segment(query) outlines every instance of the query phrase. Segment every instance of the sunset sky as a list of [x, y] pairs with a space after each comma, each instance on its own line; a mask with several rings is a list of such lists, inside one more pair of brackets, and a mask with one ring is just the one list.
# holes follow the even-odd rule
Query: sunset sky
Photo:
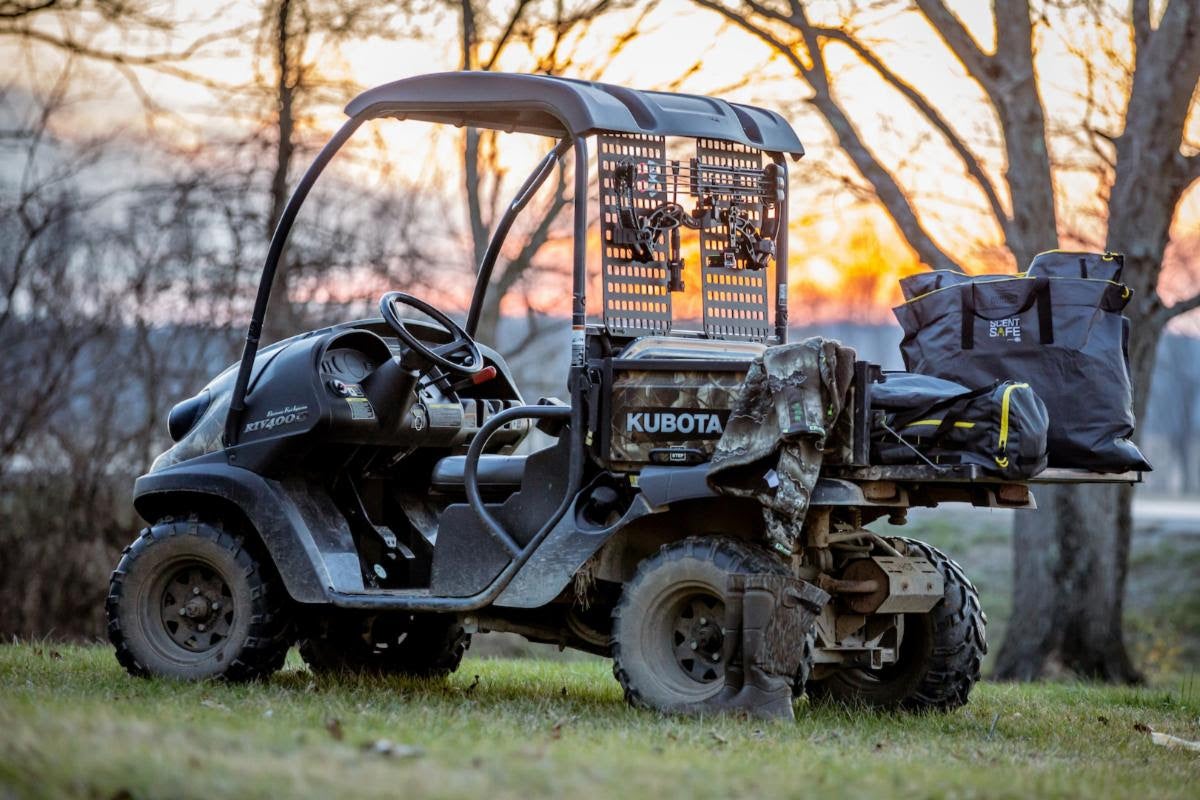
[[[831, 316], [885, 320], [898, 297], [894, 278], [920, 267], [880, 208], [838, 180], [861, 184], [821, 118], [803, 103], [809, 91], [786, 64], [751, 36], [683, 0], [665, 0], [639, 24], [640, 33], [602, 70], [605, 81], [654, 89], [681, 79], [678, 90], [713, 94], [775, 108], [792, 121], [809, 153], [793, 170], [791, 227], [793, 318]], [[869, 145], [911, 194], [924, 222], [943, 248], [973, 269], [1014, 269], [980, 193], [964, 176], [963, 167], [903, 100], [844, 48], [831, 46], [826, 53], [837, 76], [836, 91]], [[906, 78], [946, 112], [1000, 186], [1004, 167], [996, 126], [978, 88], [916, 13], [870, 13], [855, 18], [863, 36]], [[177, 116], [157, 120], [154, 132], [145, 129], [139, 102], [120, 75], [96, 73], [96, 94], [75, 107], [66, 136], [81, 136], [119, 128], [127, 132], [131, 149], [146, 141], [169, 141], [172, 147], [201, 146], [206, 138], [257, 123], [231, 108], [215, 114], [209, 89], [152, 71], [139, 75], [146, 92]], [[444, 10], [416, 19], [404, 40], [373, 38], [310, 53], [324, 74], [366, 87], [418, 74], [458, 67], [459, 17]], [[1122, 34], [1078, 26], [1065, 41], [1062, 29], [1042, 30], [1038, 42], [1038, 67], [1043, 97], [1056, 132], [1082, 125], [1084, 69], [1068, 49], [1110, 46], [1119, 57], [1130, 50]], [[396, 171], [387, 179], [415, 183], [430, 180], [435, 164], [447, 186], [456, 186], [461, 137], [453, 130], [433, 131], [428, 125], [385, 121], [374, 126]], [[1056, 173], [1061, 235], [1101, 241], [1097, 179], [1086, 170], [1071, 169]], [[602, 63], [613, 44], [638, 18], [632, 10], [600, 17], [572, 46], [579, 70]], [[243, 83], [260, 68], [245, 49], [215, 46], [187, 66], [214, 82]], [[255, 9], [236, 3], [218, 8], [201, 1], [184, 14], [198, 21], [173, 33], [184, 43], [211, 31], [256, 23]], [[43, 49], [31, 64], [27, 56], [6, 58], [5, 83], [37, 90], [54, 77], [58, 57]], [[502, 157], [511, 191], [549, 144], [532, 138], [508, 136]], [[1172, 237], [1187, 245], [1200, 239], [1200, 192], [1194, 186], [1181, 204]], [[950, 3], [986, 49], [992, 45], [988, 2]], [[305, 121], [304, 139], [317, 142], [342, 122], [339, 108], [331, 102]], [[1169, 298], [1195, 289], [1200, 277], [1177, 262], [1167, 270], [1161, 290]], [[116, 30], [96, 33], [94, 43], [116, 50], [150, 46]], [[514, 47], [500, 63], [508, 71], [527, 71], [532, 63], [526, 50]], [[368, 187], [379, 178], [353, 172], [362, 166], [342, 165], [343, 175]], [[1200, 143], [1200, 117], [1193, 108], [1190, 140]], [[1168, 254], [1177, 261], [1200, 248], [1187, 246]], [[824, 4], [828, 22], [837, 22], [837, 3]], [[1052, 148], [1070, 147], [1065, 135], [1052, 140]], [[1060, 148], [1052, 154], [1062, 162], [1074, 154]], [[549, 31], [533, 48], [549, 46]], [[1116, 79], [1108, 81], [1108, 94], [1117, 92]]]

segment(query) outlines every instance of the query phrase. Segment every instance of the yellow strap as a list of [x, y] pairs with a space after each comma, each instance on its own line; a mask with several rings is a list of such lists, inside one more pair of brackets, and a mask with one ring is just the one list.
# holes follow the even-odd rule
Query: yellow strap
[[[924, 425], [929, 426], [934, 426], [942, 424], [943, 420], [937, 419], [928, 419], [926, 420], [922, 420], [911, 423], [906, 427], [920, 426]], [[952, 424], [957, 428], [974, 428], [976, 423], [963, 421], [957, 421]]]
[[[1002, 398], [1002, 402], [1000, 426], [998, 445], [998, 451], [1003, 453], [1007, 445], [1009, 430], [1009, 422], [1010, 398], [1013, 391], [1017, 389], [1029, 389], [1028, 383], [1010, 384], [1005, 389]], [[1007, 466], [1007, 458], [1004, 459], [1005, 464], [1000, 464], [1000, 458], [997, 456], [997, 463], [1002, 467]]]

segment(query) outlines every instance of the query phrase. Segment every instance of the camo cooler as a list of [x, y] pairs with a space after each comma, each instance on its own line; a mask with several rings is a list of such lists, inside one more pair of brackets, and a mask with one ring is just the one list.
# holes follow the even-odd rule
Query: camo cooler
[[600, 437], [599, 448], [610, 468], [617, 470], [637, 470], [647, 464], [691, 465], [708, 461], [724, 430], [732, 406], [749, 366], [748, 362], [717, 360], [667, 360], [613, 359], [605, 362], [605, 383], [611, 390], [600, 395], [608, 401], [602, 412], [606, 424], [599, 424]]

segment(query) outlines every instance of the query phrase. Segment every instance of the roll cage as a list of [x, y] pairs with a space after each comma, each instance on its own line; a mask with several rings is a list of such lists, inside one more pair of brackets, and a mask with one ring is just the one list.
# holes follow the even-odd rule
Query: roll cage
[[[550, 136], [559, 140], [520, 187], [496, 228], [480, 263], [465, 328], [474, 335], [493, 270], [513, 221], [568, 151], [575, 150], [574, 197], [586, 199], [573, 205], [572, 324], [574, 333], [570, 385], [574, 407], [584, 360], [583, 335], [586, 328], [586, 248], [588, 220], [588, 137], [598, 138], [602, 220], [606, 240], [603, 253], [606, 328], [617, 335], [660, 334], [670, 331], [670, 293], [681, 288], [678, 234], [680, 226], [700, 230], [706, 337], [786, 341], [787, 315], [787, 155], [797, 159], [805, 152], [792, 127], [776, 112], [702, 96], [648, 91], [559, 77], [480, 72], [454, 72], [419, 76], [385, 84], [360, 94], [344, 109], [349, 118], [320, 151], [299, 182], [282, 213], [271, 240], [260, 280], [225, 424], [225, 446], [235, 445], [273, 282], [289, 232], [305, 199], [328, 163], [365, 120], [388, 117]], [[694, 137], [698, 154], [686, 163], [666, 160], [664, 137]], [[766, 320], [768, 290], [765, 263], [771, 257], [777, 266], [773, 336]], [[700, 199], [694, 212], [685, 213], [675, 200], [682, 186]], [[763, 153], [772, 163], [759, 167]]]

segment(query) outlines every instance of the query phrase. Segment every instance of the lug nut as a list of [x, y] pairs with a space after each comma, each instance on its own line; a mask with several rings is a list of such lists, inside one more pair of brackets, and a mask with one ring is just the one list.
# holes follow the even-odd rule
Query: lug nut
[[181, 606], [178, 610], [179, 615], [184, 616], [186, 616], [187, 613], [185, 608]]
[[211, 606], [212, 610], [215, 611], [219, 611], [221, 607], [219, 603], [215, 602], [213, 602]]
[[713, 653], [711, 657], [712, 661], [715, 662], [719, 661], [720, 657], [718, 653]]
[[200, 593], [200, 588], [198, 587], [193, 587], [193, 595], [199, 595]]
[[689, 645], [690, 649], [694, 651], [698, 649], [698, 644], [696, 641], [692, 641]]
[[705, 617], [701, 617], [699, 620], [700, 625], [704, 625], [707, 624], [707, 620]]
[[199, 624], [197, 627], [200, 632], [204, 632], [206, 629], [206, 625], [204, 624]]

